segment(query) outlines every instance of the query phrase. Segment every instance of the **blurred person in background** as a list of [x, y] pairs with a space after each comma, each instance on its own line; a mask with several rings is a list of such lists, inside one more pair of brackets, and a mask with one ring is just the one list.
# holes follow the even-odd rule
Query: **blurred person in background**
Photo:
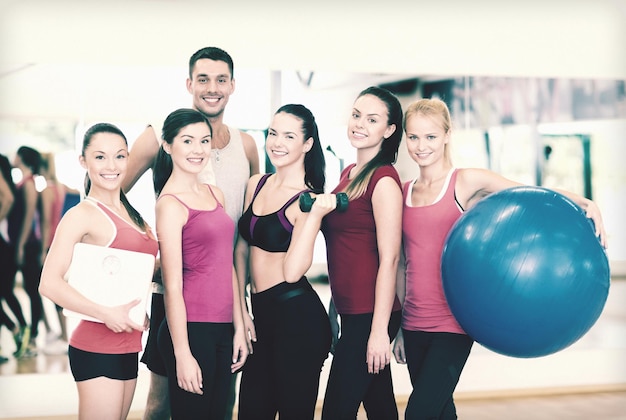
[[[62, 216], [67, 209], [66, 200], [69, 194], [80, 194], [78, 190], [72, 189], [58, 181], [56, 172], [55, 157], [54, 153], [42, 153], [42, 157], [40, 171], [40, 175], [44, 177], [46, 182], [45, 188], [40, 193], [41, 202], [42, 224], [42, 245], [41, 260], [42, 266], [45, 258], [50, 247], [58, 224]], [[56, 331], [44, 308], [43, 320], [48, 332], [46, 335], [46, 345], [43, 351], [47, 354], [62, 354], [67, 352], [67, 340], [66, 319], [62, 312], [62, 307], [54, 305], [55, 311], [55, 315], [58, 320], [60, 331]]]
[[[16, 347], [15, 354], [20, 354], [25, 350], [29, 340], [29, 328], [23, 315], [22, 309], [14, 291], [17, 268], [15, 260], [15, 248], [8, 237], [8, 217], [13, 207], [16, 192], [16, 188], [11, 175], [12, 166], [8, 158], [0, 153], [0, 268], [0, 328], [3, 324], [12, 332]], [[1, 300], [4, 300], [17, 320], [17, 324], [4, 310]], [[0, 363], [5, 362], [9, 359], [0, 354]]]
[[[30, 301], [30, 334], [28, 347], [19, 349], [15, 354], [16, 358], [36, 356], [37, 352], [36, 340], [38, 336], [38, 327], [43, 315], [43, 308], [41, 296], [38, 290], [42, 268], [41, 259], [42, 244], [41, 239], [41, 214], [39, 208], [39, 195], [35, 183], [35, 176], [39, 174], [41, 163], [41, 154], [36, 149], [26, 146], [22, 146], [18, 149], [13, 163], [14, 167], [20, 170], [22, 176], [16, 186], [15, 201], [9, 219], [8, 233], [11, 241], [15, 246], [15, 262], [22, 275], [22, 286]], [[28, 330], [25, 330], [24, 335], [28, 334]]]

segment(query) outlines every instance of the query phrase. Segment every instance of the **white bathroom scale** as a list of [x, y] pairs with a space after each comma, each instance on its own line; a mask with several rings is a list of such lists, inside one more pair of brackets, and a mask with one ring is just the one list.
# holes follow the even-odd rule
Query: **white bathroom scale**
[[[132, 308], [129, 313], [130, 318], [139, 325], [143, 325], [146, 315], [151, 293], [151, 285], [156, 257], [150, 254], [119, 249], [83, 243], [77, 243], [74, 247], [72, 261], [67, 275], [68, 283], [87, 298], [99, 304], [107, 306], [116, 306], [124, 304], [136, 299], [141, 299], [140, 303]], [[62, 312], [67, 316], [98, 322], [104, 322], [95, 318], [66, 309]]]

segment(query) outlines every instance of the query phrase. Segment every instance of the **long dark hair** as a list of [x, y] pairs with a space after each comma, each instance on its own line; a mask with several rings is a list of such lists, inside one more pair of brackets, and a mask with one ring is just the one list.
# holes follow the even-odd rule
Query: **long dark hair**
[[[182, 108], [174, 111], [168, 115], [163, 124], [162, 133], [162, 140], [172, 146], [175, 137], [178, 135], [181, 129], [189, 125], [199, 123], [206, 123], [210, 131], [212, 137], [213, 133], [211, 124], [205, 116], [197, 110], [186, 108]], [[165, 152], [162, 145], [159, 150], [153, 166], [153, 185], [157, 199], [171, 174], [173, 169], [173, 164], [171, 156]]]
[[21, 162], [30, 169], [33, 174], [39, 174], [42, 158], [40, 152], [33, 148], [28, 146], [22, 146], [17, 149], [17, 154], [20, 158]]
[[[121, 130], [115, 125], [108, 123], [97, 123], [89, 128], [85, 133], [83, 140], [82, 149], [81, 153], [84, 158], [86, 150], [90, 145], [93, 137], [99, 133], [108, 133], [120, 136], [124, 141], [127, 146], [128, 144], [127, 139]], [[145, 230], [147, 229], [147, 225], [139, 213], [129, 202], [122, 189], [120, 189], [120, 200], [122, 204], [135, 224]], [[88, 195], [91, 187], [91, 181], [88, 173], [86, 173], [84, 185], [85, 191], [85, 195]]]
[[3, 177], [9, 186], [12, 193], [15, 195], [16, 191], [16, 186], [13, 181], [12, 174], [12, 166], [7, 156], [0, 154], [0, 171]]
[[387, 125], [395, 125], [395, 131], [387, 138], [383, 140], [381, 148], [374, 158], [369, 161], [356, 175], [348, 185], [346, 191], [350, 198], [356, 198], [360, 196], [364, 193], [373, 174], [379, 167], [396, 163], [399, 147], [403, 134], [402, 130], [403, 116], [401, 105], [397, 97], [392, 93], [386, 89], [376, 86], [371, 86], [360, 92], [357, 99], [365, 95], [372, 95], [378, 98], [386, 105], [387, 111]]
[[313, 144], [311, 148], [305, 155], [304, 161], [305, 177], [304, 181], [307, 186], [316, 193], [323, 193], [325, 184], [325, 159], [319, 136], [318, 126], [312, 113], [309, 109], [300, 104], [288, 104], [280, 107], [275, 114], [281, 113], [286, 113], [292, 115], [302, 121], [302, 128], [304, 141], [313, 138]]

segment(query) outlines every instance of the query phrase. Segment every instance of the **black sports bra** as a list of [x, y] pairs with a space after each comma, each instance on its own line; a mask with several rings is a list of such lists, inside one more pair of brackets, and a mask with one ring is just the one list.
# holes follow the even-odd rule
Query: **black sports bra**
[[265, 215], [255, 215], [252, 210], [253, 204], [259, 192], [271, 174], [265, 174], [261, 178], [257, 186], [250, 204], [239, 220], [238, 227], [241, 236], [247, 241], [249, 245], [257, 247], [269, 252], [286, 252], [289, 248], [293, 226], [287, 218], [285, 213], [287, 208], [298, 199], [303, 192], [309, 192], [312, 190], [304, 190], [290, 198], [280, 209], [275, 212]]

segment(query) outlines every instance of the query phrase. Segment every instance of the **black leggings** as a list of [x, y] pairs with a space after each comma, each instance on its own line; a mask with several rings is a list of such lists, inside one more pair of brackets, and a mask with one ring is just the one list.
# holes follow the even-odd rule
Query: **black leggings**
[[30, 241], [25, 244], [24, 249], [24, 258], [21, 270], [23, 278], [23, 288], [29, 297], [31, 306], [31, 340], [34, 340], [38, 335], [38, 327], [43, 315], [43, 308], [42, 299], [39, 290], [40, 279], [42, 271], [42, 267], [40, 262], [41, 250], [41, 243], [37, 241]]
[[165, 318], [165, 314], [164, 297], [162, 293], [157, 293], [153, 292], [151, 299], [150, 328], [149, 328], [148, 335], [143, 354], [140, 361], [145, 364], [150, 371], [161, 376], [167, 376], [167, 373], [163, 359], [158, 347], [158, 335], [160, 326]]
[[410, 331], [403, 329], [404, 345], [408, 369], [413, 389], [409, 398], [405, 413], [405, 419], [409, 420], [426, 419], [438, 419], [445, 420], [457, 418], [453, 397], [453, 393], [457, 384], [474, 342], [469, 336], [462, 334], [436, 332]]
[[15, 328], [15, 324], [7, 314], [1, 305], [1, 300], [0, 303], [0, 327], [4, 325], [5, 326], [12, 332], [13, 332]]
[[[0, 305], [3, 298], [21, 327], [25, 327], [27, 324], [22, 312], [22, 308], [15, 294], [15, 279], [17, 268], [15, 257], [15, 247], [10, 244], [0, 235]], [[0, 325], [5, 325], [12, 331], [15, 327], [13, 320], [2, 310]]]
[[[354, 315], [341, 315], [341, 334], [336, 346], [328, 383], [324, 400], [322, 418], [329, 420], [357, 419], [357, 413], [362, 402], [367, 414], [367, 418], [371, 420], [393, 420], [398, 419], [398, 412], [394, 394], [390, 365], [386, 367], [377, 374], [370, 374], [366, 363], [367, 345], [371, 329], [373, 313]], [[390, 340], [395, 337], [400, 326], [401, 312], [397, 311], [391, 314], [388, 330]]]
[[239, 400], [239, 420], [275, 420], [277, 412], [281, 420], [304, 420], [313, 419], [319, 388], [319, 380], [323, 364], [329, 353], [331, 342], [330, 322], [326, 310], [318, 296], [306, 279], [303, 278], [296, 283], [281, 283], [267, 290], [252, 295], [251, 300], [257, 340], [253, 345], [253, 352], [244, 365], [241, 378]]
[[224, 420], [227, 409], [232, 374], [230, 368], [232, 362], [233, 342], [233, 323], [187, 322], [189, 344], [193, 355], [197, 361], [202, 373], [203, 395], [188, 392], [179, 387], [177, 383], [176, 361], [167, 320], [164, 320], [159, 328], [158, 339], [158, 346], [165, 363], [167, 372], [172, 420], [181, 419], [186, 420], [195, 419]]

